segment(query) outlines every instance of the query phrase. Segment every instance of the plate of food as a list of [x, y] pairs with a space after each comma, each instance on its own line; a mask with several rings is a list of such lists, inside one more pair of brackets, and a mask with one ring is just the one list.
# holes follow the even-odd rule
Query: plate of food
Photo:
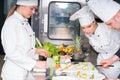
[[81, 62], [77, 64], [70, 63], [65, 65], [58, 70], [56, 71], [60, 73], [58, 74], [65, 73], [66, 73], [67, 76], [73, 76], [79, 78], [79, 80], [90, 80], [88, 79], [93, 80], [102, 80], [106, 77], [104, 75], [99, 73], [99, 72], [94, 66], [91, 62]]
[[76, 77], [70, 76], [55, 76], [57, 77], [53, 77], [52, 80], [80, 80]]

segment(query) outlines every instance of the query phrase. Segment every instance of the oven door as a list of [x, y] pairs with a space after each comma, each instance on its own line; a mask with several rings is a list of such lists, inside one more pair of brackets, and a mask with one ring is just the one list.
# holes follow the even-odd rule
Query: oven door
[[[70, 21], [69, 19], [72, 14], [73, 14], [81, 8], [81, 4], [83, 5], [81, 1], [81, 3], [77, 1], [69, 0], [64, 1], [60, 0], [61, 1], [57, 0], [56, 1], [54, 0], [48, 0], [48, 2], [45, 0], [40, 0], [40, 5], [38, 11], [39, 14], [34, 15], [32, 21], [33, 19], [33, 28], [36, 33], [36, 36], [39, 37], [41, 43], [50, 41], [51, 42], [57, 45], [64, 43], [66, 45], [68, 45], [73, 44], [73, 40], [76, 35], [80, 35], [80, 27], [79, 22], [78, 20], [74, 21]], [[34, 21], [37, 20], [39, 21]]]
[[48, 32], [47, 34], [49, 39], [56, 40], [72, 40], [76, 34], [79, 35], [80, 31], [80, 27], [79, 22], [75, 23], [76, 22], [71, 22], [69, 19], [71, 15], [75, 12], [81, 8], [79, 7], [81, 7], [79, 3], [73, 2], [66, 2], [52, 1], [51, 3], [50, 1], [48, 12]]

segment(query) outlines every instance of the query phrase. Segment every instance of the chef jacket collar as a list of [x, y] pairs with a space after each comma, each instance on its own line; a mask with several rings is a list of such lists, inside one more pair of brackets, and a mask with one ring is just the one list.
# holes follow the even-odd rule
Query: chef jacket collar
[[[89, 36], [89, 35], [87, 36], [91, 37], [95, 35], [99, 35], [101, 27], [100, 26], [99, 27], [100, 23], [97, 23], [98, 25], [96, 29], [93, 33], [93, 34]], [[86, 35], [87, 35], [87, 34], [86, 33]]]
[[17, 12], [15, 10], [14, 15], [16, 15], [18, 17], [21, 22], [28, 22], [28, 20], [29, 19], [25, 18]]

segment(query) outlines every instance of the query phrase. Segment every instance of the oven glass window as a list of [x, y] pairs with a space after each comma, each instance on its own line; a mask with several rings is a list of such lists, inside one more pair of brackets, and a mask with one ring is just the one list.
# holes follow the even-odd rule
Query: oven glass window
[[79, 21], [77, 20], [74, 22], [69, 20], [70, 16], [81, 8], [80, 4], [76, 2], [54, 2], [56, 1], [52, 2], [49, 4], [49, 8], [48, 21], [48, 37], [51, 39], [67, 39], [72, 40], [77, 33], [79, 36], [80, 32], [80, 28]]

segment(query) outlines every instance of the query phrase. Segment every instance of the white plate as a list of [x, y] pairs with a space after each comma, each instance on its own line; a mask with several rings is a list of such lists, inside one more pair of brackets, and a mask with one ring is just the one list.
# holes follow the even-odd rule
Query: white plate
[[55, 76], [57, 77], [53, 77], [52, 80], [80, 80], [78, 78], [70, 76]]
[[[95, 73], [97, 74], [94, 74], [94, 79], [91, 79], [92, 80], [101, 80], [105, 79], [105, 76], [99, 73]], [[91, 78], [87, 79], [83, 78], [79, 78], [79, 80], [88, 80]]]
[[[80, 72], [80, 75], [79, 80], [87, 80], [91, 78], [93, 74], [94, 76], [94, 80], [102, 80], [106, 77], [104, 75], [100, 74], [96, 68], [93, 66], [95, 65], [93, 65], [89, 62], [87, 63], [83, 63], [75, 64], [66, 69], [62, 68], [58, 69], [56, 72], [57, 75], [62, 74], [60, 73], [64, 72], [68, 75], [66, 76], [71, 76], [78, 77], [77, 73], [78, 75], [78, 72]], [[84, 78], [83, 76], [88, 76]], [[65, 70], [60, 70], [63, 69]], [[94, 69], [93, 70], [93, 68], [94, 68]]]

